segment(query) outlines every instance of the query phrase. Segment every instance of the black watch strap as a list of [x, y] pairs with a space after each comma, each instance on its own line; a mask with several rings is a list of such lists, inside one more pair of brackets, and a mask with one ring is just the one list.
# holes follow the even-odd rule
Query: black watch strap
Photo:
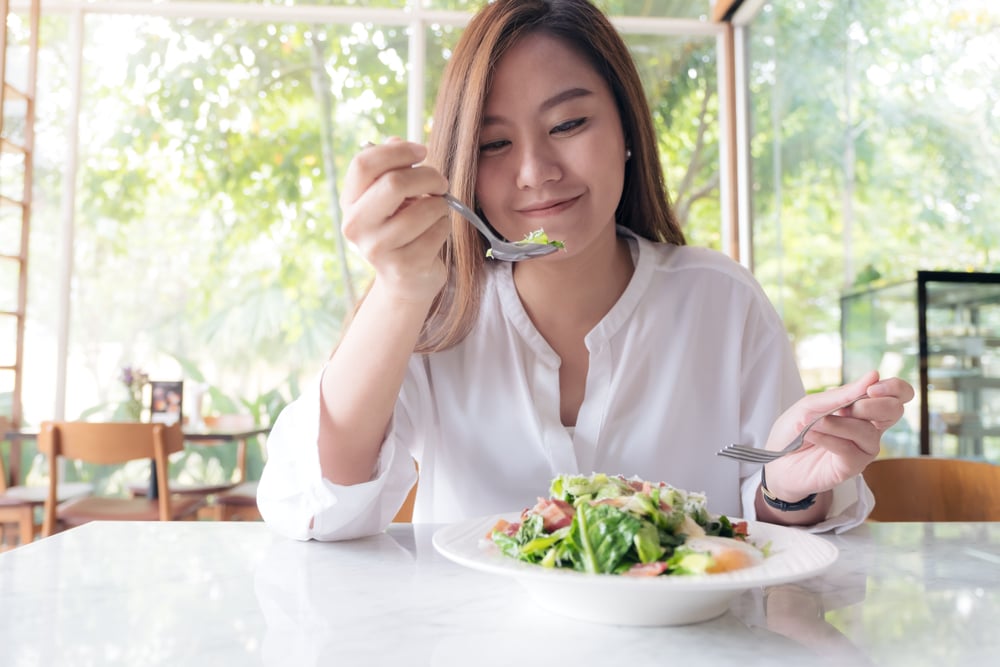
[[783, 512], [798, 511], [806, 509], [812, 506], [815, 502], [817, 497], [816, 493], [810, 494], [804, 498], [795, 502], [789, 502], [776, 497], [768, 489], [766, 485], [765, 470], [763, 466], [761, 469], [761, 489], [764, 501], [768, 505]]

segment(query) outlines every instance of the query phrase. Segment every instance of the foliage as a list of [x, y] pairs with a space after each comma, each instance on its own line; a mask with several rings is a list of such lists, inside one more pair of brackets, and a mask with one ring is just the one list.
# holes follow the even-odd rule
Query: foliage
[[912, 278], [917, 269], [996, 270], [998, 259], [994, 250], [1000, 237], [1000, 197], [986, 180], [1000, 160], [1000, 69], [993, 45], [999, 18], [994, 9], [971, 12], [943, 1], [894, 0], [886, 3], [772, 3], [753, 24], [751, 88], [754, 121], [753, 158], [755, 221], [755, 272], [780, 308], [793, 339], [838, 329], [840, 292], [855, 282], [860, 272], [874, 271], [892, 281]]
[[[406, 135], [408, 34], [404, 28], [356, 23], [344, 25], [285, 24], [99, 15], [88, 18], [87, 60], [111, 65], [87, 71], [86, 96], [80, 124], [88, 129], [88, 142], [83, 146], [73, 307], [75, 345], [99, 387], [109, 344], [118, 358], [188, 359], [230, 377], [229, 386], [242, 388], [253, 373], [262, 393], [284, 375], [311, 372], [330, 351], [353, 300], [353, 280], [367, 280], [367, 268], [345, 248], [339, 233], [337, 190], [343, 169], [364, 140]], [[671, 186], [676, 182], [685, 219], [694, 201], [714, 202], [717, 153], [713, 38], [678, 39], [637, 35], [629, 37], [650, 88]], [[427, 111], [434, 100], [438, 76], [461, 30], [435, 24], [428, 28]], [[687, 232], [697, 243], [700, 229], [709, 229], [704, 241], [718, 245], [717, 217], [711, 202]], [[620, 10], [645, 11], [635, 3], [623, 3]]]
[[[134, 40], [118, 40], [120, 69], [100, 70], [87, 88], [96, 105], [84, 109], [81, 125], [92, 128], [90, 149], [83, 152], [77, 263], [81, 277], [73, 298], [77, 341], [127, 341], [124, 355], [167, 353], [195, 357], [229, 368], [313, 368], [330, 349], [355, 296], [353, 281], [366, 276], [366, 269], [346, 253], [339, 232], [336, 179], [362, 138], [405, 134], [405, 32], [401, 29], [359, 25], [321, 26], [95, 16], [88, 49], [106, 62], [110, 34], [134, 33]], [[112, 313], [99, 321], [86, 316], [90, 312]], [[131, 290], [113, 288], [126, 275]], [[137, 320], [146, 324], [135, 336]]]
[[[338, 187], [347, 164], [362, 141], [406, 135], [408, 29], [391, 25], [283, 23], [92, 14], [86, 20], [85, 70], [74, 265], [71, 384], [93, 387], [84, 400], [110, 407], [117, 386], [109, 370], [137, 358], [150, 370], [199, 368], [212, 378], [211, 404], [267, 413], [294, 395], [298, 376], [315, 370], [329, 354], [368, 270], [339, 237]], [[1000, 159], [1000, 68], [990, 40], [997, 28], [996, 10], [954, 7], [944, 0], [895, 0], [885, 3], [786, 2], [767, 5], [750, 30], [755, 270], [796, 340], [838, 329], [840, 291], [867, 265], [889, 280], [909, 277], [916, 268], [997, 268], [1000, 195], [990, 180]], [[715, 38], [628, 34], [655, 119], [669, 189], [691, 243], [719, 247], [717, 62]], [[64, 16], [47, 15], [40, 64], [34, 237], [35, 266], [57, 264], [66, 120], [70, 31]], [[461, 30], [438, 23], [427, 28], [426, 130], [439, 76]], [[600, 4], [615, 15], [698, 16], [705, 8], [674, 0], [606, 0]], [[35, 273], [31, 303], [42, 303], [57, 277]], [[481, 3], [462, 0], [435, 0], [434, 8], [466, 10]], [[56, 328], [47, 311], [34, 310], [44, 329]]]
[[122, 369], [119, 379], [126, 391], [126, 398], [119, 406], [116, 416], [120, 413], [121, 418], [130, 421], [139, 421], [141, 417], [143, 408], [143, 391], [150, 382], [149, 375], [139, 367], [126, 366]]
[[666, 38], [658, 36], [629, 35], [625, 38], [636, 58], [653, 116], [669, 192], [679, 221], [691, 243], [718, 248], [722, 246], [718, 200], [718, 112], [715, 43], [715, 37]]

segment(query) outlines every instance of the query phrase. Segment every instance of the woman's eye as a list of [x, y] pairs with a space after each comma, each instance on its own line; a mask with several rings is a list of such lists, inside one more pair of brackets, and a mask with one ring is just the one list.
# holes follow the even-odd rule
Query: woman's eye
[[495, 152], [505, 147], [509, 143], [505, 140], [498, 140], [495, 141], [484, 143], [480, 145], [480, 153], [486, 153]]
[[580, 118], [571, 120], [560, 123], [551, 129], [551, 133], [563, 133], [570, 132], [580, 127], [586, 123], [587, 118]]

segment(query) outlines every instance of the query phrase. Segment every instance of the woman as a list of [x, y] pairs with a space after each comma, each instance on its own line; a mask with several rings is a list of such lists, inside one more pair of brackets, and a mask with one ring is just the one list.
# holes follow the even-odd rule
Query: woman
[[[467, 27], [443, 75], [429, 148], [398, 140], [363, 150], [351, 164], [343, 190], [344, 232], [374, 268], [374, 283], [315, 386], [282, 412], [269, 439], [269, 457], [257, 495], [263, 517], [276, 531], [300, 539], [343, 539], [379, 532], [389, 523], [421, 471], [413, 520], [442, 522], [520, 509], [547, 492], [549, 479], [560, 473], [604, 472], [655, 480], [707, 494], [710, 510], [820, 529], [855, 525], [870, 511], [871, 497], [858, 473], [878, 453], [880, 432], [899, 419], [913, 389], [897, 378], [880, 382], [875, 372], [843, 387], [805, 398], [788, 340], [777, 315], [751, 274], [718, 252], [687, 247], [668, 203], [651, 118], [636, 69], [623, 42], [606, 17], [585, 0], [500, 0], [486, 6]], [[565, 251], [515, 264], [485, 259], [486, 243], [468, 223], [452, 215], [440, 195], [448, 191], [474, 206], [505, 238], [518, 239], [539, 228], [565, 243]], [[779, 449], [812, 417], [864, 392], [870, 397], [816, 425], [802, 451], [767, 465], [767, 496], [756, 468], [719, 458], [714, 452], [731, 441]]]

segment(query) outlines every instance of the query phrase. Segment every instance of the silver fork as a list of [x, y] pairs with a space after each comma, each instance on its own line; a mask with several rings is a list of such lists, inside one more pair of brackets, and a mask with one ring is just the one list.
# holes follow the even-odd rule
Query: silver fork
[[792, 441], [781, 450], [767, 450], [744, 445], [732, 444], [719, 451], [717, 455], [740, 461], [752, 463], [767, 463], [799, 449], [804, 443], [804, 437], [811, 428], [823, 418], [852, 405], [861, 399], [866, 398], [868, 394], [863, 394], [820, 415], [807, 424]]
[[486, 237], [492, 250], [491, 255], [495, 259], [514, 262], [547, 255], [559, 249], [554, 245], [523, 242], [509, 242], [499, 237], [473, 210], [449, 193], [444, 193], [443, 197], [449, 206], [465, 218]]

